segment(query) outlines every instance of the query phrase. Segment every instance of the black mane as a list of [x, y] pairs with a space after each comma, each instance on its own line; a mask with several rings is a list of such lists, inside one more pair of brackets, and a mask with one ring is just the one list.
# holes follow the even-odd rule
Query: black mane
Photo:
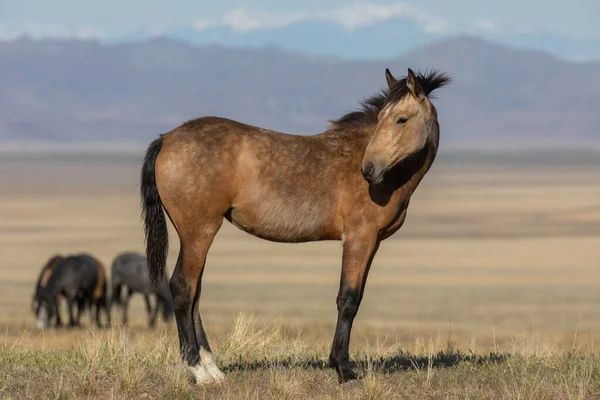
[[[334, 121], [330, 121], [332, 128], [345, 128], [354, 127], [367, 124], [373, 124], [377, 123], [379, 112], [389, 104], [398, 102], [409, 93], [406, 83], [406, 77], [400, 80], [390, 89], [384, 89], [379, 93], [367, 98], [362, 101], [360, 110], [349, 113]], [[436, 89], [446, 85], [451, 81], [450, 77], [443, 73], [435, 70], [423, 73], [416, 73], [416, 77], [418, 82], [427, 96]]]

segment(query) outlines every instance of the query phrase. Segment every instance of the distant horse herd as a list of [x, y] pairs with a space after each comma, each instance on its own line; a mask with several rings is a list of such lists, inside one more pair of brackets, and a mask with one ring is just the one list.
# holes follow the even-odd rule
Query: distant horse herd
[[[128, 324], [128, 307], [131, 296], [135, 293], [141, 293], [144, 297], [150, 325], [154, 327], [160, 307], [165, 321], [169, 321], [173, 314], [173, 305], [166, 275], [158, 285], [151, 284], [148, 276], [145, 256], [132, 252], [125, 252], [118, 255], [114, 260], [111, 267], [111, 277], [112, 283], [111, 292], [109, 297], [109, 285], [104, 265], [95, 257], [89, 254], [57, 255], [51, 257], [43, 267], [36, 282], [31, 307], [37, 318], [36, 326], [41, 329], [47, 328], [53, 324], [57, 327], [63, 326], [64, 323], [60, 313], [60, 302], [65, 300], [69, 317], [67, 327], [79, 327], [81, 315], [88, 308], [90, 312], [90, 317], [99, 328], [111, 326], [111, 310], [113, 305], [120, 305], [123, 311], [123, 324]], [[151, 295], [156, 297], [155, 307], [151, 305]], [[105, 312], [105, 324], [102, 323], [101, 311]]]

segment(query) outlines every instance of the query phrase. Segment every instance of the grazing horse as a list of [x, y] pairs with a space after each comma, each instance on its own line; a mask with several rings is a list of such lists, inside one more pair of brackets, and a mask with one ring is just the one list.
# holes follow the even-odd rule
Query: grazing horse
[[[38, 313], [39, 301], [39, 296], [40, 290], [46, 286], [51, 275], [54, 269], [64, 258], [64, 257], [60, 255], [56, 255], [49, 259], [40, 272], [40, 274], [36, 282], [35, 289], [34, 293], [32, 297], [31, 308], [35, 315], [39, 314]], [[62, 322], [59, 311], [58, 304], [54, 307], [56, 311], [55, 315], [56, 319], [55, 324], [56, 327], [62, 326]]]
[[[95, 317], [98, 327], [102, 327], [100, 319], [100, 309], [104, 307], [107, 317], [107, 324], [110, 324], [110, 315], [107, 302], [107, 287], [106, 276], [103, 265], [95, 258], [86, 254], [80, 254], [67, 257], [58, 263], [55, 267], [47, 282], [46, 286], [40, 289], [38, 299], [39, 303], [37, 315], [37, 328], [47, 328], [50, 320], [57, 311], [57, 296], [62, 295], [66, 300], [68, 305], [69, 319], [69, 326], [73, 327], [79, 325], [82, 310], [88, 306], [96, 305]], [[78, 308], [76, 318], [73, 309], [76, 304]]]
[[356, 378], [349, 361], [349, 343], [351, 327], [362, 298], [370, 265], [381, 241], [396, 232], [405, 220], [410, 197], [434, 161], [439, 141], [439, 127], [436, 110], [428, 97], [431, 92], [449, 82], [449, 77], [436, 71], [416, 75], [409, 68], [407, 78], [397, 79], [386, 69], [388, 88], [381, 93], [363, 101], [361, 110], [348, 114], [333, 122], [325, 132], [311, 136], [285, 134], [221, 118], [207, 117], [189, 121], [156, 139], [147, 150], [141, 174], [141, 194], [146, 236], [146, 247], [150, 277], [155, 283], [162, 279], [168, 247], [168, 233], [163, 207], [176, 229], [180, 242], [180, 253], [169, 284], [173, 298], [182, 359], [190, 368], [198, 383], [224, 380], [224, 375], [216, 364], [204, 331], [199, 311], [201, 283], [207, 252], [224, 218], [242, 230], [260, 238], [278, 242], [302, 242], [324, 240], [341, 240], [343, 244], [342, 269], [337, 302], [338, 318], [329, 359], [341, 383]]
[[[146, 257], [138, 253], [124, 252], [117, 256], [112, 264], [111, 271], [112, 290], [111, 309], [114, 302], [122, 305], [123, 313], [123, 325], [127, 324], [128, 320], [128, 305], [132, 294], [139, 291], [144, 297], [147, 311], [150, 318], [149, 325], [154, 326], [158, 313], [158, 309], [162, 304], [163, 318], [165, 321], [169, 321], [173, 313], [173, 305], [168, 284], [168, 279], [165, 273], [159, 286], [151, 285], [148, 275]], [[153, 294], [156, 295], [156, 307], [152, 309], [149, 296]], [[123, 286], [125, 286], [127, 293], [124, 299], [121, 297]]]

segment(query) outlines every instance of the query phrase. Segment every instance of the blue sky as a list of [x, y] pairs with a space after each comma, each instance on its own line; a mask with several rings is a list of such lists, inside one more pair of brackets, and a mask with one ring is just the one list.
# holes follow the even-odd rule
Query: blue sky
[[540, 35], [574, 41], [600, 43], [600, 0], [502, 0], [494, 1], [474, 0], [368, 1], [310, 0], [294, 1], [270, 0], [236, 1], [227, 0], [211, 1], [104, 0], [100, 1], [64, 0], [0, 0], [0, 39], [9, 39], [25, 34], [35, 38], [60, 37], [96, 38], [101, 40], [118, 41], [139, 30], [157, 35], [185, 27], [201, 32], [211, 29], [225, 28], [240, 34], [283, 27], [299, 22], [318, 21], [340, 26], [350, 31], [398, 18], [414, 23], [425, 35], [450, 36], [463, 33], [496, 38], [500, 41], [522, 35]]

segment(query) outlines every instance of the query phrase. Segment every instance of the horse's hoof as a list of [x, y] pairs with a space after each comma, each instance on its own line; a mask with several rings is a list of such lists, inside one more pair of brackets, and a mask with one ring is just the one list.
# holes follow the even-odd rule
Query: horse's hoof
[[209, 372], [213, 379], [215, 383], [220, 384], [226, 382], [226, 377], [224, 373], [220, 370], [217, 368], [207, 368], [208, 373]]
[[358, 379], [357, 378], [356, 372], [355, 374], [350, 367], [343, 367], [338, 370], [338, 380], [340, 384], [341, 384]]
[[195, 383], [200, 386], [206, 385], [210, 384], [215, 383], [215, 380], [211, 374], [200, 364], [193, 367], [189, 367], [194, 377]]

